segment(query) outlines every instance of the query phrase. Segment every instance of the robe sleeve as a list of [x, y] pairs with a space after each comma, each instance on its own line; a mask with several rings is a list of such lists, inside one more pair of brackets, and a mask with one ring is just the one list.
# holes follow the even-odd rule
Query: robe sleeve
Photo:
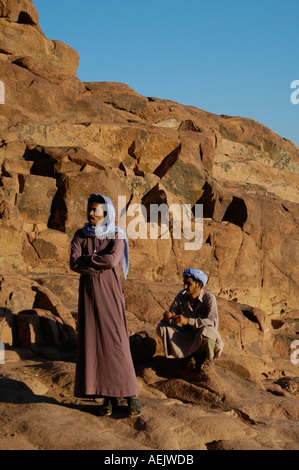
[[113, 253], [108, 253], [104, 254], [96, 253], [89, 255], [82, 255], [82, 240], [80, 236], [76, 233], [71, 243], [70, 263], [70, 267], [72, 270], [81, 274], [96, 274], [104, 270], [111, 269], [118, 265], [118, 264], [122, 259], [124, 251], [124, 240], [120, 238], [115, 238], [113, 246], [114, 248]]
[[95, 274], [97, 271], [89, 266], [86, 262], [85, 260], [84, 262], [85, 257], [82, 256], [82, 240], [76, 232], [71, 243], [70, 262], [70, 266], [71, 270], [81, 274]]
[[177, 315], [178, 313], [178, 309], [179, 307], [177, 298], [175, 298], [170, 307], [169, 310], [172, 314]]
[[169, 311], [175, 315], [182, 314], [183, 314], [182, 308], [181, 295], [181, 293], [184, 291], [180, 291], [176, 296], [169, 309]]
[[124, 252], [124, 240], [116, 236], [114, 240], [114, 248], [113, 253], [104, 254], [102, 255], [97, 253], [93, 254], [89, 257], [89, 263], [92, 268], [98, 271], [102, 271], [104, 270], [111, 269], [117, 266], [122, 260]]

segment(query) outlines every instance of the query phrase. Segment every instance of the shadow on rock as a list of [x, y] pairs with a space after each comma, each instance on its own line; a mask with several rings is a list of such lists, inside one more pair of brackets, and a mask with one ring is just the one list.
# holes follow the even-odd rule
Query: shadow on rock
[[0, 402], [7, 403], [23, 404], [26, 403], [41, 403], [60, 404], [58, 401], [50, 397], [36, 394], [30, 389], [31, 388], [22, 381], [6, 377], [0, 379]]
[[148, 364], [155, 372], [159, 377], [164, 378], [171, 378], [180, 377], [185, 369], [187, 364], [186, 359], [169, 359], [162, 356], [155, 356], [152, 361]]
[[131, 352], [134, 364], [137, 366], [146, 362], [152, 359], [156, 351], [156, 340], [147, 334], [146, 330], [135, 334], [129, 337]]

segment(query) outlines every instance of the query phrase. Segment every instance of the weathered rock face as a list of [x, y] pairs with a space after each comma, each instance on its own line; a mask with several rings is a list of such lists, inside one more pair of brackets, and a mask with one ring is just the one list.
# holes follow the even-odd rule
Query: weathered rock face
[[68, 343], [70, 347], [75, 347], [76, 327], [75, 320], [68, 308], [63, 305], [62, 301], [45, 286], [43, 286], [23, 276], [17, 274], [12, 270], [8, 270], [3, 275], [4, 269], [2, 265], [1, 286], [1, 297], [0, 302], [1, 306], [0, 317], [0, 336], [2, 341], [9, 347], [17, 347], [26, 348], [35, 353], [41, 354], [41, 349], [51, 347], [55, 348], [58, 353], [60, 348]]
[[[39, 16], [37, 11], [31, 0], [1, 0], [0, 5], [0, 29], [1, 37], [0, 41], [1, 59], [6, 61], [10, 60], [14, 60], [19, 56], [27, 57], [30, 62], [37, 63], [38, 70], [42, 70], [42, 64], [57, 66], [66, 73], [76, 75], [77, 70], [79, 63], [79, 56], [77, 52], [70, 47], [60, 41], [53, 41], [46, 39], [42, 31], [39, 26]], [[37, 62], [33, 61], [36, 57]]]
[[[1, 107], [3, 144], [1, 150], [3, 203], [5, 215], [3, 223], [13, 217], [23, 224], [23, 233], [37, 233], [51, 229], [70, 234], [84, 222], [86, 196], [95, 190], [107, 192], [116, 204], [118, 196], [122, 195], [130, 206], [136, 203], [151, 204], [203, 204], [204, 228], [203, 245], [200, 250], [184, 250], [184, 240], [177, 240], [170, 235], [169, 240], [150, 240], [149, 224], [146, 231], [146, 239], [131, 240], [132, 248], [131, 275], [156, 280], [178, 280], [184, 267], [190, 264], [203, 266], [210, 276], [210, 288], [220, 295], [229, 290], [232, 297], [264, 309], [272, 315], [297, 309], [298, 283], [297, 257], [298, 249], [298, 206], [296, 202], [298, 191], [298, 150], [293, 144], [275, 135], [259, 124], [249, 120], [216, 116], [199, 110], [160, 100], [141, 97], [124, 85], [101, 83], [84, 85], [78, 79], [64, 75], [60, 83], [57, 73], [46, 77], [46, 68], [41, 67], [45, 77], [39, 77], [37, 60], [21, 58], [11, 65], [3, 64], [3, 77], [8, 76], [10, 66], [15, 70], [8, 80], [6, 104]], [[148, 247], [160, 245], [163, 267], [157, 258], [144, 268], [140, 264], [142, 253], [149, 252]], [[38, 203], [33, 191], [39, 191], [39, 184], [41, 188]], [[36, 83], [36, 91], [29, 83]], [[22, 82], [22, 89], [14, 90]], [[77, 195], [77, 187], [83, 189]]]
[[[299, 150], [295, 145], [255, 121], [238, 117], [220, 116], [174, 102], [140, 95], [124, 83], [83, 83], [76, 76], [79, 59], [77, 52], [59, 41], [48, 40], [40, 29], [38, 14], [31, 0], [0, 0], [0, 78], [5, 88], [5, 103], [0, 105], [0, 183], [0, 338], [7, 350], [2, 399], [7, 404], [11, 391], [16, 394], [15, 400], [25, 400], [28, 421], [32, 416], [29, 402], [33, 396], [47, 394], [55, 382], [59, 386], [50, 401], [37, 399], [40, 422], [63, 393], [70, 401], [74, 365], [60, 363], [68, 350], [72, 361], [76, 327], [78, 276], [70, 272], [68, 264], [70, 241], [75, 230], [85, 223], [87, 196], [93, 192], [105, 193], [112, 199], [128, 233], [130, 244], [130, 276], [124, 284], [132, 352], [138, 372], [146, 415], [135, 427], [125, 423], [108, 431], [104, 426], [92, 436], [86, 435], [86, 429], [97, 425], [93, 415], [90, 421], [80, 414], [85, 405], [78, 402], [78, 410], [63, 410], [60, 422], [80, 418], [85, 435], [80, 448], [116, 448], [126, 435], [127, 448], [181, 449], [296, 448], [299, 436], [293, 433], [293, 422], [298, 416], [296, 384], [297, 364], [290, 362], [291, 346], [298, 332], [299, 264]], [[188, 266], [202, 268], [209, 276], [208, 289], [217, 294], [220, 317], [220, 331], [226, 345], [214, 376], [204, 379], [183, 376], [177, 363], [162, 360], [156, 325], [180, 288], [182, 271]], [[0, 437], [0, 448], [57, 448], [53, 434], [35, 424], [34, 417], [30, 428], [15, 444], [7, 437], [16, 430], [8, 427]], [[203, 243], [196, 247], [184, 229], [182, 210], [178, 221], [172, 209], [188, 204], [192, 217], [189, 228], [195, 237], [200, 235], [195, 217], [198, 203], [203, 205]], [[30, 362], [25, 383], [28, 395], [21, 397], [23, 388], [18, 382], [21, 368], [32, 356], [42, 358], [40, 381], [34, 381], [35, 366]], [[160, 216], [158, 236], [149, 213], [154, 204], [169, 209], [169, 220]], [[170, 409], [173, 428], [190, 425], [184, 436], [166, 432], [169, 414]], [[60, 448], [78, 448], [76, 437], [71, 433], [69, 441], [61, 444]], [[16, 427], [22, 429], [22, 420], [10, 408]], [[140, 203], [144, 209], [144, 217], [140, 219]], [[291, 416], [290, 421], [280, 423], [285, 416]], [[211, 406], [220, 413], [209, 412]]]

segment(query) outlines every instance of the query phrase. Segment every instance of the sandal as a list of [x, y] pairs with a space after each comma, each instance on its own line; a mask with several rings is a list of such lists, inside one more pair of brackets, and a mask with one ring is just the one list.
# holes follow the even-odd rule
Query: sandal
[[201, 365], [200, 367], [200, 371], [203, 372], [209, 372], [211, 368], [213, 365], [213, 361], [209, 360], [205, 360]]
[[139, 400], [135, 397], [131, 397], [127, 399], [127, 401], [129, 408], [129, 416], [134, 418], [139, 416], [143, 413], [142, 412], [141, 406]]
[[188, 358], [188, 361], [187, 361], [185, 369], [189, 372], [192, 372], [196, 370], [196, 361], [194, 356], [190, 356], [192, 357]]
[[113, 407], [118, 405], [118, 399], [113, 397], [105, 397], [103, 405], [101, 405], [100, 410], [100, 415], [103, 416], [111, 416], [113, 409]]

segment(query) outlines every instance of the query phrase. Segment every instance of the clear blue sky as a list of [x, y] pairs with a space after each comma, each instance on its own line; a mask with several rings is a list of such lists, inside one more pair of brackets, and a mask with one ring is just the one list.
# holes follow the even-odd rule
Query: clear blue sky
[[61, 40], [77, 50], [80, 55], [80, 65], [77, 76], [83, 81], [113, 81], [125, 83], [143, 95], [173, 100], [218, 114], [237, 115], [254, 119], [269, 127], [278, 134], [293, 141], [299, 148], [299, 105], [291, 104], [291, 82], [299, 79], [299, 0], [93, 0], [33, 0], [40, 17], [40, 24], [47, 38]]

